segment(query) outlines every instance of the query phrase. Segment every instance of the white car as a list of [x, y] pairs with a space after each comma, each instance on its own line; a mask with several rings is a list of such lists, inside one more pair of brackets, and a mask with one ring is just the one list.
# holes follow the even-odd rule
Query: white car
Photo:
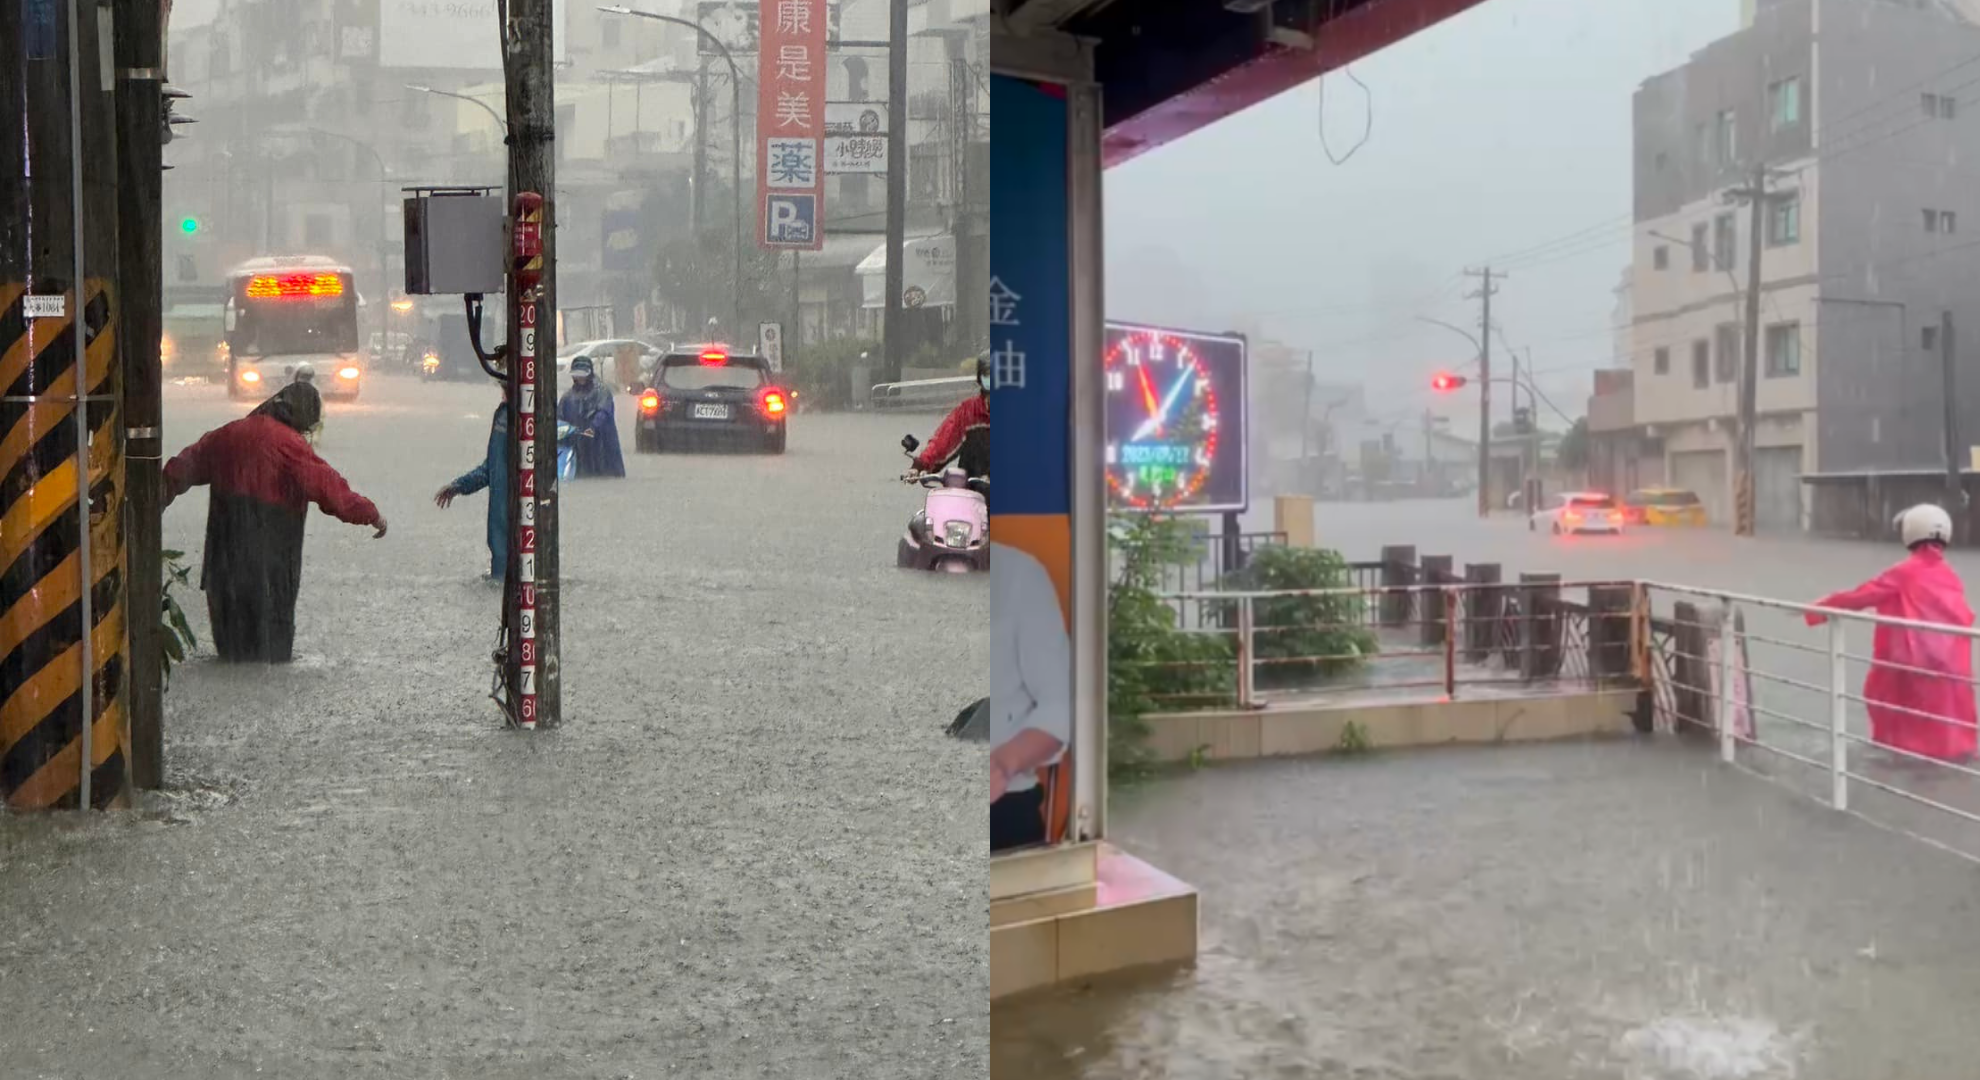
[[1610, 495], [1590, 492], [1567, 492], [1551, 496], [1546, 507], [1532, 514], [1529, 519], [1529, 530], [1537, 531], [1544, 526], [1555, 534], [1609, 533], [1619, 535], [1624, 531], [1624, 511], [1620, 504]]

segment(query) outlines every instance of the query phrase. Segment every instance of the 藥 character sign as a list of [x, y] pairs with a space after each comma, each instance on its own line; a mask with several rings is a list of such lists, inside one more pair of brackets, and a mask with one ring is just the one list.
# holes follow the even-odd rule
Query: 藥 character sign
[[823, 241], [819, 210], [823, 197], [828, 0], [759, 0], [759, 97], [757, 117], [759, 245], [772, 250], [818, 250]]

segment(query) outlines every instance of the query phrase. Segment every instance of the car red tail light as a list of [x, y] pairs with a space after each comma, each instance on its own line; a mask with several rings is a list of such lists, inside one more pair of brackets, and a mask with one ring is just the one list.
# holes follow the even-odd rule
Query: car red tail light
[[776, 390], [765, 391], [762, 400], [762, 407], [764, 412], [773, 416], [783, 414], [786, 410], [786, 402], [783, 394]]
[[703, 364], [716, 365], [724, 363], [728, 360], [728, 355], [725, 351], [717, 349], [709, 349], [700, 353], [699, 359]]
[[654, 413], [659, 411], [662, 400], [658, 392], [649, 389], [640, 396], [640, 407], [643, 412]]

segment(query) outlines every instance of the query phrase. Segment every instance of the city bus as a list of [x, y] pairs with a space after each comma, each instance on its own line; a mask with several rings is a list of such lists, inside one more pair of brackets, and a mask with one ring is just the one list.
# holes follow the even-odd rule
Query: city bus
[[235, 398], [264, 398], [292, 379], [305, 363], [313, 372], [313, 382], [326, 398], [353, 400], [358, 397], [366, 374], [358, 328], [361, 299], [355, 288], [352, 269], [331, 259], [317, 256], [278, 256], [251, 260], [235, 268], [229, 275], [226, 320], [228, 394]]

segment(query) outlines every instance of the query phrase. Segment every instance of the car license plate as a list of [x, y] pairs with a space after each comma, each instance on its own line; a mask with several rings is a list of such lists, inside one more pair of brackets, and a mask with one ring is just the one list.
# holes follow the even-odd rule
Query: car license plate
[[692, 416], [697, 419], [726, 420], [730, 418], [730, 406], [719, 404], [698, 404], [693, 407]]

